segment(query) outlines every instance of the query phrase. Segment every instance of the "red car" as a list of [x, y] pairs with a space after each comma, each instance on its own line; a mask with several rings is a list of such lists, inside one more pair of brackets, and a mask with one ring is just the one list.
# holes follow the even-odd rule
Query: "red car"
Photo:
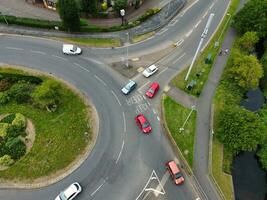
[[160, 87], [158, 83], [157, 82], [153, 82], [150, 86], [148, 90], [147, 90], [145, 94], [146, 94], [147, 97], [151, 98], [155, 96], [155, 95], [158, 91]]
[[150, 133], [152, 129], [148, 121], [145, 117], [144, 115], [140, 114], [136, 116], [135, 119], [135, 120], [137, 124], [140, 128], [143, 133]]
[[168, 161], [170, 162], [166, 163], [166, 166], [171, 175], [172, 178], [175, 184], [178, 185], [182, 184], [184, 182], [184, 178], [179, 167], [178, 166], [175, 162], [176, 161]]

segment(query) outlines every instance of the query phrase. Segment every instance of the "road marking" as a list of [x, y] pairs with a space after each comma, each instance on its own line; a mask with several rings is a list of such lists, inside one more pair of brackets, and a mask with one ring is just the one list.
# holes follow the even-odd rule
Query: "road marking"
[[157, 115], [157, 120], [160, 121], [160, 119]]
[[155, 109], [152, 109], [153, 113], [156, 114], [156, 113]]
[[174, 44], [175, 47], [177, 47], [181, 45], [184, 41], [184, 39], [181, 39], [175, 43]]
[[169, 26], [173, 26], [180, 20], [178, 19], [173, 19], [173, 21], [172, 19], [168, 25]]
[[183, 17], [183, 16], [190, 8], [196, 4], [199, 0], [197, 0], [194, 2], [182, 12], [180, 16]]
[[107, 86], [105, 82], [100, 78], [96, 75], [93, 76], [98, 80], [105, 86]]
[[121, 106], [121, 102], [119, 101], [118, 97], [115, 93], [115, 92], [111, 90], [111, 92], [117, 101], [120, 106]]
[[124, 144], [124, 139], [123, 141], [120, 152], [119, 153], [117, 160], [116, 159], [116, 164], [117, 164], [119, 160], [123, 150]]
[[73, 64], [84, 70], [88, 72], [89, 72], [91, 71], [83, 67], [77, 63], [75, 63]]
[[142, 88], [146, 86], [146, 85], [150, 83], [150, 81], [147, 82], [138, 89], [139, 93], [140, 92]]
[[102, 65], [103, 63], [97, 60], [89, 58], [86, 57], [85, 59], [89, 61], [93, 62], [97, 64]]
[[147, 103], [143, 103], [145, 104], [140, 104], [136, 106], [136, 114], [137, 114], [147, 111], [149, 109], [149, 105], [148, 107]]
[[160, 31], [155, 34], [157, 35], [161, 35], [167, 31], [169, 29], [161, 29]]
[[52, 55], [53, 57], [64, 60], [65, 61], [67, 61], [67, 59], [56, 55]]
[[38, 53], [36, 54], [46, 55], [46, 53], [41, 51], [39, 51], [31, 50], [32, 53]]
[[[170, 175], [168, 171], [165, 172], [167, 173], [165, 173], [160, 181], [160, 183], [157, 187], [156, 190], [158, 191], [162, 188], [163, 188], [167, 181]], [[155, 193], [154, 191], [154, 193], [156, 197], [160, 194], [159, 193]]]
[[211, 10], [215, 3], [214, 1], [211, 6], [208, 8]]
[[193, 31], [193, 29], [191, 30], [184, 36], [189, 37]]
[[183, 54], [174, 61], [171, 63], [175, 64], [177, 62], [187, 54], [185, 53]]
[[202, 20], [199, 20], [194, 27], [197, 28], [199, 24], [200, 24]]
[[206, 11], [204, 15], [203, 14], [202, 19], [204, 19], [208, 13], [208, 11]]
[[156, 77], [157, 77], [168, 69], [168, 67], [167, 67], [164, 69], [155, 76]]
[[90, 196], [92, 196], [104, 185], [106, 181], [104, 180], [102, 184], [92, 193], [91, 194]]
[[15, 50], [21, 50], [19, 51], [25, 50], [21, 48], [11, 47], [7, 46], [9, 47], [5, 47], [6, 49]]
[[124, 132], [126, 132], [126, 126], [125, 113], [124, 112], [122, 113], [123, 117], [123, 122], [124, 128]]

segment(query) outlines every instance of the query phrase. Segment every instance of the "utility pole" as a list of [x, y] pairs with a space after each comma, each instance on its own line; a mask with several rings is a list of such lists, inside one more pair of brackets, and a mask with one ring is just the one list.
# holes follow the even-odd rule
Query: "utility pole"
[[183, 124], [182, 127], [179, 128], [180, 133], [181, 132], [184, 131], [184, 127], [191, 115], [194, 110], [196, 110], [195, 107], [197, 106], [193, 105], [191, 108], [191, 110]]

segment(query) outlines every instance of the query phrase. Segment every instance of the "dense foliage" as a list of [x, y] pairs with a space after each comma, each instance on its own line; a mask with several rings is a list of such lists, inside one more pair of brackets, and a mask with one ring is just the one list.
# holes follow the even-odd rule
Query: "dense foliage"
[[119, 14], [120, 14], [120, 10], [123, 9], [125, 9], [127, 5], [127, 0], [117, 0], [115, 1], [114, 10]]
[[82, 11], [86, 13], [87, 14], [93, 15], [97, 13], [97, 4], [98, 0], [81, 0], [81, 7]]

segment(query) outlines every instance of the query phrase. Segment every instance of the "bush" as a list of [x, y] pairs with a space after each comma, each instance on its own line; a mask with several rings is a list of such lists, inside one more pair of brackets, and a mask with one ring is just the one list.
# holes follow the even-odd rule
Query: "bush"
[[0, 80], [0, 92], [2, 92], [8, 90], [11, 85], [11, 84], [8, 79], [4, 79]]
[[159, 8], [152, 8], [154, 9], [149, 9], [144, 13], [146, 14], [144, 14], [137, 19], [138, 22], [139, 20], [141, 24], [143, 22], [152, 16], [158, 13], [160, 10]]
[[13, 164], [14, 162], [14, 161], [11, 157], [10, 155], [5, 155], [1, 157], [0, 158], [0, 165], [7, 166], [9, 166]]
[[31, 84], [23, 82], [19, 82], [15, 84], [8, 90], [8, 95], [18, 103], [23, 103], [27, 102], [30, 98], [30, 95], [34, 87]]
[[10, 125], [15, 118], [16, 114], [15, 113], [11, 113], [13, 114], [10, 114], [4, 117], [0, 122], [5, 123], [9, 123]]
[[0, 92], [0, 105], [3, 105], [8, 103], [10, 99], [7, 93], [8, 92]]
[[17, 160], [23, 156], [24, 154], [25, 156], [26, 151], [26, 147], [24, 143], [18, 138], [8, 138], [8, 140], [5, 145], [5, 146], [7, 149], [8, 154], [10, 155], [12, 159]]
[[0, 123], [0, 137], [4, 138], [7, 134], [8, 130], [8, 129], [10, 126], [10, 124], [6, 123]]
[[23, 129], [20, 127], [11, 125], [7, 130], [7, 134], [6, 137], [9, 138], [15, 138], [19, 136], [19, 135], [23, 135], [23, 133], [25, 133], [24, 129]]
[[38, 77], [33, 76], [29, 76], [20, 74], [6, 73], [0, 73], [1, 80], [6, 79], [7, 79], [9, 83], [15, 83], [19, 81], [29, 82], [28, 83], [39, 85], [38, 84], [42, 83], [42, 79]]
[[26, 126], [26, 119], [22, 114], [18, 113], [16, 113], [15, 118], [12, 122], [12, 125], [15, 126], [23, 128], [27, 127]]

